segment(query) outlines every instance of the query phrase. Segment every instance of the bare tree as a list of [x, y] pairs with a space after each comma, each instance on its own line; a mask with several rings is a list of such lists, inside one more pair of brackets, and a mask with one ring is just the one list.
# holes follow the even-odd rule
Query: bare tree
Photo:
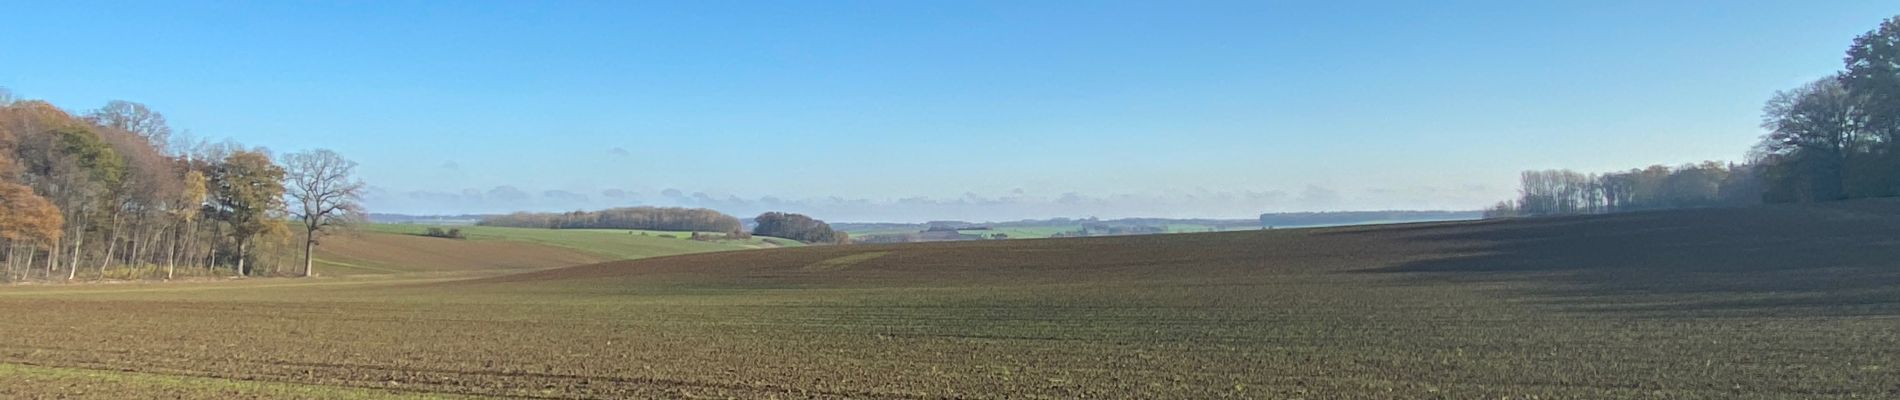
[[318, 236], [336, 226], [346, 224], [361, 214], [360, 193], [364, 187], [363, 182], [356, 180], [352, 175], [357, 164], [344, 158], [331, 150], [319, 149], [305, 152], [290, 154], [284, 157], [288, 190], [293, 203], [290, 212], [302, 222], [306, 235], [304, 247], [304, 277], [316, 276], [313, 270], [312, 252], [317, 243]]
[[133, 133], [145, 139], [152, 145], [162, 151], [169, 143], [172, 131], [163, 115], [140, 103], [118, 100], [114, 100], [101, 108], [90, 112], [86, 118], [99, 125]]

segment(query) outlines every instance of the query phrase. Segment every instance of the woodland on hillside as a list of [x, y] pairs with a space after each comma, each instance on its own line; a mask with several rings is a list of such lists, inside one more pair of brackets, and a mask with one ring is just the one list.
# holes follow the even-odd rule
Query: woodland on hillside
[[[0, 256], [5, 258], [0, 281], [173, 277], [179, 275], [231, 275], [290, 274], [298, 246], [313, 247], [323, 232], [346, 221], [360, 210], [355, 199], [363, 185], [350, 177], [354, 164], [325, 149], [287, 155], [282, 166], [268, 149], [229, 142], [216, 143], [175, 134], [162, 114], [136, 102], [114, 101], [100, 108], [74, 113], [40, 100], [20, 100], [0, 88]], [[311, 275], [306, 251], [304, 275]]]

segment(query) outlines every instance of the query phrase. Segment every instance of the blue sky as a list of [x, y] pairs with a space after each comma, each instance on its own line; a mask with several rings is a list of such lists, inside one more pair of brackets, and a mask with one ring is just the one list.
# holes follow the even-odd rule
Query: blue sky
[[176, 129], [288, 151], [324, 146], [361, 162], [361, 175], [376, 188], [368, 204], [378, 212], [437, 213], [551, 210], [642, 204], [710, 206], [738, 214], [785, 208], [835, 220], [1006, 219], [1061, 216], [1248, 217], [1264, 211], [1375, 209], [1475, 208], [1512, 195], [1519, 170], [1564, 167], [1595, 171], [1712, 159], [1738, 160], [1759, 135], [1759, 107], [1772, 93], [1836, 71], [1848, 42], [1900, 8], [1877, 1], [1271, 2], [878, 1], [874, 2], [71, 2], [10, 3], [0, 35], [0, 87], [80, 111], [117, 98], [143, 102], [167, 114]]

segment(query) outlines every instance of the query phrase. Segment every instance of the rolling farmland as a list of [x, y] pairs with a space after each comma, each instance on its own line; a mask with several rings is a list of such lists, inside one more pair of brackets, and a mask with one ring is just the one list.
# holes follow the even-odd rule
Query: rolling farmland
[[383, 279], [256, 280], [167, 284], [17, 286], [0, 290], [0, 397], [100, 398], [131, 392], [183, 398], [976, 398], [1620, 398], [1743, 399], [1888, 398], [1900, 393], [1900, 202], [1862, 201], [1813, 206], [1691, 210], [1515, 220], [1115, 237], [807, 247], [665, 256], [473, 278], [416, 275]]

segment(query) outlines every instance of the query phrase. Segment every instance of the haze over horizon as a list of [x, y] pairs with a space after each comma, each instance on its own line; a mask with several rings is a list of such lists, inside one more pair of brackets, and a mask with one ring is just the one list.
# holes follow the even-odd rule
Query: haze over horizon
[[1844, 42], [1900, 8], [1874, 1], [1707, 4], [1628, 1], [1573, 4], [1367, 2], [1348, 5], [1229, 2], [1182, 4], [1016, 2], [773, 4], [490, 3], [449, 8], [430, 3], [26, 3], [9, 7], [32, 17], [0, 25], [0, 45], [0, 87], [79, 111], [119, 98], [148, 104], [197, 137], [234, 139], [284, 152], [325, 146], [361, 163], [371, 212], [434, 214], [558, 211], [640, 205], [709, 207], [744, 217], [765, 209], [801, 212], [832, 221], [1008, 220], [1055, 217], [1250, 218], [1262, 212], [1407, 209], [1473, 210], [1513, 196], [1521, 170], [1565, 167], [1594, 172], [1708, 160], [1735, 161], [1760, 137], [1761, 104], [1776, 92], [1839, 70]]

